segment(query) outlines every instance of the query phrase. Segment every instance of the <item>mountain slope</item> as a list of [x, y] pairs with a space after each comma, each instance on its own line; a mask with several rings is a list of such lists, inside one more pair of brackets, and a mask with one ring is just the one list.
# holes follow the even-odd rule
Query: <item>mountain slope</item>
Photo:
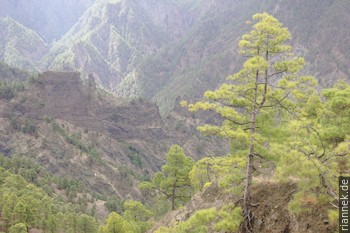
[[0, 62], [0, 80], [3, 81], [20, 81], [18, 80], [24, 81], [30, 77], [30, 75], [29, 73], [19, 69], [15, 68], [12, 67], [4, 63]]
[[[182, 33], [184, 24], [177, 17], [177, 15], [182, 16], [179, 8], [172, 4], [175, 7], [169, 7], [170, 3], [162, 1], [141, 1], [111, 1], [95, 3], [83, 16], [75, 26], [57, 43], [52, 47], [49, 53], [44, 60], [44, 65], [45, 69], [56, 70], [78, 70], [85, 74], [92, 73], [104, 87], [111, 89], [115, 87], [126, 75], [130, 74], [136, 65], [145, 57], [153, 54], [168, 41]], [[169, 9], [177, 8], [173, 11]]]
[[12, 18], [9, 17], [5, 18], [0, 18], [0, 29], [2, 33], [0, 35], [0, 61], [14, 67], [20, 68], [26, 70], [35, 70], [38, 62], [41, 58], [48, 50], [46, 45], [37, 33], [27, 28], [12, 19]]
[[[288, 203], [296, 191], [296, 184], [292, 183], [287, 183], [283, 184], [265, 180], [257, 182], [253, 187], [252, 194], [252, 199], [255, 204], [252, 210], [255, 220], [253, 224], [253, 228], [254, 232], [264, 233], [279, 232], [288, 232], [292, 233], [307, 232], [311, 232], [328, 233], [336, 231], [336, 224], [329, 224], [327, 209], [327, 205], [319, 203], [312, 206], [314, 211], [307, 213], [303, 213], [296, 216], [288, 211]], [[195, 215], [196, 211], [205, 210], [212, 208], [219, 209], [227, 207], [229, 203], [238, 203], [239, 199], [230, 192], [226, 192], [215, 183], [209, 187], [192, 197], [191, 201], [187, 205], [180, 209], [167, 213], [162, 220], [154, 225], [148, 232], [169, 232], [165, 230], [161, 231], [155, 231], [163, 226], [167, 227], [172, 226], [172, 230]], [[209, 233], [219, 232], [211, 227], [207, 227]]]
[[238, 70], [241, 63], [237, 44], [240, 37], [249, 29], [247, 24], [255, 12], [269, 11], [288, 27], [294, 36], [292, 43], [297, 55], [305, 55], [307, 62], [305, 73], [316, 76], [324, 86], [329, 85], [339, 78], [349, 79], [348, 64], [348, 46], [342, 38], [347, 38], [349, 30], [345, 30], [350, 20], [346, 12], [349, 6], [344, 0], [296, 2], [291, 3], [285, 0], [276, 0], [264, 2], [254, 0], [242, 1], [221, 0], [217, 1], [208, 0], [198, 1], [141, 1], [126, 0], [96, 4], [87, 11], [82, 18], [65, 37], [52, 48], [46, 59], [46, 69], [77, 69], [86, 74], [91, 72], [99, 79], [99, 83], [109, 89], [115, 89], [118, 95], [129, 97], [143, 97], [150, 99], [161, 107], [162, 114], [166, 114], [173, 109], [176, 98], [198, 98], [207, 89], [214, 88], [230, 74]]
[[[174, 107], [176, 99], [198, 99], [206, 89], [213, 89], [229, 75], [238, 70], [241, 64], [241, 58], [238, 54], [238, 40], [248, 30], [252, 15], [258, 12], [267, 11], [279, 19], [293, 34], [292, 44], [295, 54], [306, 57], [305, 74], [315, 75], [323, 86], [328, 86], [342, 78], [350, 80], [349, 61], [350, 48], [346, 40], [349, 36], [350, 17], [347, 13], [350, 7], [346, 0], [315, 1], [317, 0], [291, 2], [286, 0], [273, 0], [268, 2], [253, 0], [242, 1], [234, 0], [164, 0], [160, 1], [150, 0], [120, 0], [116, 1], [107, 0], [97, 2], [91, 6], [65, 36], [51, 46], [50, 50], [39, 63], [28, 56], [22, 59], [24, 53], [31, 54], [30, 49], [18, 49], [14, 51], [1, 47], [0, 51], [15, 59], [19, 53], [20, 61], [11, 63], [23, 67], [38, 67], [42, 70], [76, 70], [82, 73], [85, 78], [91, 73], [95, 76], [97, 83], [109, 90], [113, 90], [121, 97], [144, 97], [160, 106], [162, 115], [168, 114]], [[25, 36], [27, 42], [30, 36]], [[34, 38], [32, 43], [38, 40]]]
[[[114, 96], [96, 88], [92, 75], [87, 83], [83, 83], [77, 73], [45, 72], [36, 79], [32, 80], [29, 86], [12, 100], [0, 99], [0, 151], [8, 156], [17, 155], [31, 158], [49, 171], [59, 176], [67, 176], [80, 180], [90, 192], [102, 195], [113, 194], [125, 199], [129, 194], [133, 197], [140, 197], [140, 193], [136, 187], [140, 180], [146, 179], [148, 175], [158, 171], [165, 160], [164, 156], [172, 144], [177, 143], [182, 145], [193, 157], [197, 158], [208, 153], [216, 154], [220, 147], [208, 141], [208, 138], [200, 137], [194, 128], [181, 125], [174, 129], [174, 124], [184, 118], [180, 116], [170, 116], [166, 119], [161, 119], [157, 106], [142, 100], [127, 101]], [[225, 153], [223, 146], [220, 153]]]
[[329, 1], [297, 1], [292, 3], [287, 1], [281, 1], [276, 3], [274, 8], [270, 6], [270, 10], [283, 22], [285, 26], [289, 28], [293, 36], [293, 46], [297, 55], [301, 55], [305, 57], [306, 61], [305, 73], [315, 76], [319, 80], [321, 85], [325, 87], [329, 86], [337, 80], [342, 79], [350, 80], [349, 63], [350, 56], [349, 55], [350, 47], [345, 38], [349, 38], [350, 34], [349, 30], [350, 21], [350, 17], [348, 13], [350, 9], [350, 5], [348, 1], [344, 0], [333, 0]]
[[[323, 86], [328, 86], [341, 78], [350, 79], [348, 56], [350, 48], [344, 39], [348, 38], [350, 18], [347, 13], [350, 5], [341, 0], [326, 1], [290, 2], [282, 0], [277, 0], [266, 2], [252, 0], [243, 1], [220, 1], [203, 1], [199, 8], [206, 9], [198, 23], [193, 27], [191, 31], [182, 38], [158, 52], [139, 66], [134, 76], [137, 77], [135, 83], [142, 83], [136, 87], [141, 95], [150, 98], [159, 105], [164, 113], [168, 112], [174, 107], [174, 102], [178, 96], [186, 99], [197, 98], [207, 89], [213, 89], [229, 75], [235, 72], [240, 68], [241, 58], [238, 54], [238, 39], [249, 30], [245, 23], [251, 21], [251, 16], [257, 12], [267, 11], [274, 15], [289, 28], [293, 36], [292, 44], [295, 54], [305, 56], [307, 63], [303, 73], [315, 76]], [[124, 94], [128, 87], [122, 83], [117, 87], [118, 93]], [[130, 93], [125, 95], [131, 95], [136, 92], [131, 88]]]
[[89, 6], [91, 6], [94, 0], [76, 0], [72, 1], [68, 0], [52, 0], [48, 1], [44, 0], [33, 0], [29, 1], [25, 0], [2, 0], [0, 3], [0, 17], [5, 17], [9, 16], [29, 28], [35, 31], [47, 42], [60, 39], [64, 33], [66, 33], [74, 24]]
[[[213, 88], [226, 78], [232, 69], [239, 67], [238, 53], [236, 49], [237, 38], [246, 27], [244, 23], [247, 17], [255, 13], [258, 9], [257, 5], [252, 6], [252, 1], [237, 1], [233, 4], [228, 3], [231, 1], [203, 1], [199, 7], [192, 11], [200, 18], [197, 23], [185, 36], [168, 46], [139, 66], [137, 70], [137, 76], [141, 95], [150, 98], [160, 106], [163, 113], [168, 113], [174, 107], [174, 103], [177, 97], [186, 98], [193, 98], [201, 96], [203, 92], [209, 88]], [[122, 83], [117, 90], [124, 90], [125, 88]]]

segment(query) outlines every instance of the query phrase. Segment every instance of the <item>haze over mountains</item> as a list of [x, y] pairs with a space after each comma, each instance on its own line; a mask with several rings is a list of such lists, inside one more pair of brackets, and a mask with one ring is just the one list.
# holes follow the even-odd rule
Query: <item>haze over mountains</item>
[[[257, 157], [253, 165], [254, 179], [252, 193], [253, 203], [261, 203], [253, 211], [256, 216], [254, 228], [257, 232], [335, 232], [334, 208], [337, 199], [329, 199], [329, 193], [335, 194], [333, 181], [340, 170], [349, 171], [349, 127], [347, 116], [350, 108], [349, 89], [345, 82], [326, 92], [317, 92], [324, 87], [329, 87], [341, 78], [350, 81], [350, 5], [348, 0], [0, 0], [0, 232], [13, 232], [10, 229], [19, 223], [18, 214], [10, 214], [22, 194], [7, 195], [6, 192], [17, 193], [11, 189], [27, 187], [32, 196], [32, 184], [56, 202], [48, 216], [37, 211], [37, 219], [28, 221], [26, 230], [48, 231], [48, 225], [57, 227], [49, 232], [97, 233], [98, 225], [114, 210], [130, 223], [124, 212], [123, 201], [129, 199], [139, 200], [152, 209], [154, 215], [142, 218], [137, 224], [147, 225], [143, 230], [125, 231], [141, 233], [148, 229], [155, 231], [158, 227], [171, 225], [176, 220], [176, 224], [196, 216], [197, 210], [206, 209], [215, 212], [216, 220], [228, 220], [223, 226], [235, 224], [231, 217], [241, 215], [235, 211], [243, 184], [247, 151], [244, 147], [255, 136], [248, 137], [246, 133], [254, 127], [269, 136], [257, 138], [266, 157], [250, 153], [249, 156]], [[238, 43], [243, 34], [248, 33], [253, 24], [252, 16], [258, 12], [269, 12], [288, 28], [294, 38], [290, 42], [295, 56], [305, 57], [305, 67], [300, 74], [314, 76], [321, 85], [313, 93], [310, 85], [300, 87], [308, 90], [293, 93], [289, 87], [280, 86], [286, 94], [275, 94], [265, 108], [270, 109], [251, 127], [213, 129], [211, 136], [201, 133], [195, 128], [203, 124], [219, 125], [229, 118], [218, 117], [213, 112], [192, 113], [178, 104], [182, 99], [192, 103], [201, 98], [206, 90], [213, 90], [222, 84], [228, 76], [240, 70], [246, 58], [239, 54]], [[152, 229], [149, 227], [170, 210], [169, 194], [159, 198], [163, 187], [169, 184], [160, 182], [165, 176], [157, 176], [151, 185], [160, 185], [155, 193], [141, 188], [141, 181], [150, 181], [166, 169], [171, 171], [171, 165], [165, 169], [166, 155], [173, 144], [182, 146], [191, 171], [181, 172], [184, 185], [189, 190], [178, 196], [183, 199], [171, 205], [184, 207], [170, 213]], [[295, 123], [280, 103], [290, 98], [294, 111], [306, 118], [309, 125], [315, 124], [315, 129], [306, 127], [296, 132], [303, 119]], [[72, 218], [70, 214], [89, 215], [95, 225], [88, 231], [68, 224]], [[292, 183], [277, 182], [273, 173], [285, 170], [293, 175]], [[293, 206], [299, 212], [304, 204], [317, 210], [296, 215], [290, 211]], [[239, 102], [237, 114], [250, 109]], [[215, 232], [213, 222], [207, 222], [208, 232]], [[236, 109], [231, 109], [225, 115], [236, 114]], [[301, 205], [291, 202], [298, 197]], [[199, 221], [194, 223], [200, 227], [206, 226]], [[303, 188], [308, 188], [303, 195], [299, 195]], [[234, 130], [237, 136], [226, 133]], [[255, 88], [248, 88], [244, 96]], [[63, 212], [67, 219], [59, 219]], [[300, 168], [300, 175], [293, 172]], [[102, 227], [98, 232], [106, 233]]]
[[[158, 104], [163, 115], [169, 113], [173, 108], [176, 99], [199, 98], [205, 89], [214, 88], [230, 74], [237, 70], [241, 63], [237, 51], [237, 42], [243, 31], [247, 31], [251, 15], [257, 12], [267, 11], [277, 17], [292, 31], [295, 54], [305, 56], [307, 64], [304, 72], [317, 77], [323, 86], [327, 86], [339, 79], [349, 79], [349, 46], [346, 42], [350, 31], [343, 29], [350, 26], [349, 7], [346, 0], [337, 0], [319, 1], [315, 0], [291, 2], [286, 0], [261, 1], [253, 0], [242, 1], [228, 0], [176, 1], [130, 0], [106, 1], [50, 1], [50, 5], [42, 1], [35, 1], [28, 7], [27, 1], [2, 1], [0, 16], [11, 16], [1, 20], [2, 34], [1, 38], [0, 59], [12, 66], [25, 69], [50, 70], [77, 70], [86, 77], [89, 73], [93, 74], [98, 84], [125, 97], [142, 97]], [[26, 13], [20, 14], [24, 8]]]
[[0, 16], [3, 17], [9, 16], [29, 28], [38, 33], [43, 40], [50, 43], [54, 40], [58, 40], [64, 34], [72, 27], [85, 11], [89, 7], [96, 1], [92, 0], [77, 0], [73, 1], [65, 0], [54, 0], [50, 1], [40, 0], [33, 0], [29, 1], [23, 0], [10, 1], [1, 1], [0, 6]]

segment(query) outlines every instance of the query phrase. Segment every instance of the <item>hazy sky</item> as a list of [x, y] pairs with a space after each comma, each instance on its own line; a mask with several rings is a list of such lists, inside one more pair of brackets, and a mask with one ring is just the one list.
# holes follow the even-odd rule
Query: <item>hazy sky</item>
[[4, 17], [9, 16], [20, 23], [36, 32], [47, 41], [58, 39], [67, 31], [71, 28], [88, 7], [92, 5], [95, 0], [0, 0], [0, 17]]

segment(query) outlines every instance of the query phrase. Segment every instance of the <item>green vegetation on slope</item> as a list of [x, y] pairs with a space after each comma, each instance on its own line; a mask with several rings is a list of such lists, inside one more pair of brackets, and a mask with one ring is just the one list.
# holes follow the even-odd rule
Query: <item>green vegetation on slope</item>
[[176, 206], [180, 206], [187, 202], [191, 198], [192, 190], [190, 186], [189, 173], [193, 165], [193, 160], [185, 155], [182, 148], [177, 145], [173, 145], [166, 156], [166, 164], [162, 166], [162, 171], [155, 174], [150, 182], [144, 182], [140, 184], [140, 188], [146, 190], [150, 190], [154, 192], [158, 192], [160, 196], [164, 196], [169, 199], [171, 205], [171, 209], [174, 210]]
[[[349, 79], [349, 49], [345, 39], [349, 37], [349, 30], [346, 30], [350, 22], [348, 15], [350, 5], [344, 0], [293, 2], [286, 0], [275, 0], [264, 2], [255, 0], [239, 1], [222, 0], [216, 3], [211, 0], [185, 1], [173, 0], [150, 2], [130, 0], [104, 1], [93, 4], [86, 11], [81, 18], [62, 38], [51, 45], [49, 51], [40, 44], [40, 38], [11, 19], [3, 20], [4, 29], [10, 25], [6, 31], [5, 42], [0, 45], [0, 55], [3, 51], [9, 64], [25, 68], [39, 68], [43, 70], [77, 70], [85, 76], [92, 72], [98, 83], [110, 90], [115, 90], [118, 95], [126, 97], [142, 97], [151, 100], [159, 106], [163, 117], [173, 110], [178, 98], [197, 100], [205, 90], [215, 87], [230, 73], [238, 71], [242, 60], [238, 55], [236, 42], [247, 27], [245, 23], [250, 21], [250, 15], [260, 11], [266, 11], [279, 18], [296, 36], [293, 40], [295, 54], [303, 56], [307, 59], [305, 70], [315, 76], [323, 87], [331, 86], [340, 78]], [[73, 5], [89, 6], [92, 2], [79, 2]], [[70, 4], [64, 1], [64, 7]]]
[[[289, 52], [291, 48], [282, 42], [290, 37], [287, 28], [281, 28], [281, 24], [265, 12], [254, 17], [258, 22], [250, 33], [244, 35], [240, 43], [242, 52], [249, 57], [239, 72], [229, 78], [230, 83], [221, 85], [217, 90], [205, 92], [206, 101], [189, 105], [190, 110], [203, 110], [217, 113], [223, 120], [221, 125], [205, 125], [198, 128], [203, 132], [228, 138], [231, 143], [231, 154], [223, 158], [204, 158], [195, 164], [183, 154], [182, 150], [178, 145], [171, 148], [167, 156], [167, 164], [162, 167], [162, 171], [155, 174], [152, 180], [141, 185], [151, 190], [158, 190], [153, 211], [156, 215], [165, 209], [183, 206], [193, 194], [193, 190], [201, 192], [216, 182], [228, 192], [243, 198], [243, 204], [237, 202], [225, 207], [212, 208], [196, 212], [188, 220], [169, 228], [161, 228], [159, 232], [214, 231], [237, 231], [239, 224], [248, 232], [254, 229], [254, 213], [251, 209], [250, 191], [254, 184], [254, 177], [261, 175], [257, 166], [267, 167], [275, 175], [267, 174], [265, 178], [280, 182], [292, 182], [296, 184], [297, 189], [288, 205], [291, 215], [300, 216], [318, 205], [327, 206], [330, 221], [334, 226], [337, 216], [334, 206], [338, 205], [336, 179], [341, 174], [349, 174], [349, 108], [350, 87], [346, 82], [339, 82], [332, 88], [324, 90], [321, 94], [317, 92], [316, 82], [312, 78], [299, 75], [299, 71], [304, 64], [304, 60], [300, 56], [294, 57]], [[8, 193], [13, 190], [20, 193], [13, 197], [3, 196], [5, 209], [0, 209], [4, 213], [4, 227], [11, 232], [22, 231], [27, 227], [44, 229], [50, 225], [49, 231], [56, 231], [61, 226], [55, 226], [55, 219], [65, 214], [66, 209], [59, 209], [46, 214], [47, 221], [37, 214], [40, 210], [33, 208], [30, 203], [38, 203], [28, 191], [14, 188], [19, 186], [31, 189], [37, 189], [26, 182], [36, 182], [36, 171], [23, 169], [13, 173], [20, 173], [26, 180], [3, 169], [0, 193]], [[127, 232], [143, 232], [150, 227], [149, 219], [153, 213], [138, 202], [128, 201], [123, 206], [119, 214], [112, 212], [100, 228], [99, 232], [112, 232], [118, 229]], [[71, 133], [54, 121], [49, 121], [51, 126], [65, 142], [88, 155], [100, 157], [96, 150], [87, 146], [81, 139], [79, 134]], [[138, 149], [125, 143], [128, 151], [126, 156], [135, 167], [143, 168]], [[27, 119], [20, 122], [20, 127], [14, 128], [20, 130], [25, 134], [37, 134], [35, 124]], [[81, 232], [97, 232], [97, 226], [92, 218], [84, 216]], [[60, 187], [72, 186], [74, 190], [78, 189], [76, 182], [62, 181]], [[17, 89], [4, 82], [2, 89], [6, 100], [8, 90]], [[119, 199], [110, 200], [109, 207], [117, 210], [120, 206]], [[213, 31], [208, 31], [208, 38], [215, 37], [217, 32], [214, 26]], [[32, 192], [42, 199], [46, 194], [38, 190]], [[263, 161], [258, 165], [253, 161], [259, 158]], [[177, 99], [176, 92], [170, 93], [173, 99]], [[131, 169], [125, 166], [125, 171], [129, 174]], [[168, 105], [166, 111], [170, 111], [172, 107]], [[14, 117], [13, 126], [17, 125]], [[248, 172], [244, 174], [245, 165]]]
[[[147, 220], [154, 214], [139, 201], [128, 200], [121, 202], [122, 207], [121, 211], [122, 217], [114, 212], [111, 213], [106, 220], [106, 224], [98, 230], [99, 225], [94, 212], [96, 207], [86, 208], [90, 202], [84, 195], [77, 198], [77, 192], [81, 193], [84, 188], [78, 181], [63, 177], [57, 177], [50, 174], [45, 169], [34, 163], [29, 159], [21, 158], [17, 156], [10, 158], [0, 155], [0, 229], [11, 232], [17, 232], [24, 228], [26, 233], [28, 229], [34, 228], [50, 232], [81, 232], [79, 233], [114, 232], [110, 229], [116, 230], [115, 224], [127, 224], [126, 232], [132, 232], [139, 233], [147, 231], [152, 224]], [[64, 201], [65, 198], [54, 193], [58, 190], [65, 190], [68, 199]], [[116, 221], [116, 216], [119, 216]]]
[[[117, 93], [129, 96], [141, 95], [151, 99], [160, 106], [162, 116], [167, 114], [175, 107], [177, 98], [188, 99], [198, 99], [205, 90], [217, 87], [231, 72], [238, 72], [242, 60], [239, 55], [236, 43], [240, 36], [248, 27], [245, 23], [250, 21], [250, 15], [260, 11], [266, 11], [278, 17], [290, 30], [296, 36], [293, 41], [295, 55], [306, 56], [307, 62], [304, 70], [315, 76], [323, 87], [331, 86], [337, 80], [341, 78], [349, 79], [349, 73], [347, 69], [349, 60], [347, 43], [343, 40], [349, 36], [346, 29], [350, 19], [345, 12], [350, 6], [342, 0], [322, 1], [294, 2], [277, 0], [265, 2], [250, 0], [233, 3], [229, 1], [221, 1], [220, 4], [215, 4], [210, 1], [202, 1], [191, 13], [200, 19], [178, 40], [174, 40], [140, 63], [136, 70], [126, 77], [117, 88]], [[198, 11], [202, 13], [198, 15]]]
[[49, 4], [43, 1], [35, 1], [29, 2], [19, 0], [21, 1], [3, 1], [0, 10], [0, 17], [4, 17], [9, 16], [15, 20], [38, 33], [46, 42], [50, 43], [54, 40], [60, 39], [76, 22], [83, 14], [85, 10], [95, 2], [94, 0], [78, 0], [74, 1], [66, 0], [51, 0]]
[[0, 98], [3, 98], [8, 100], [14, 97], [16, 93], [23, 90], [24, 88], [24, 84], [20, 82], [12, 81], [11, 82], [5, 81], [0, 80]]
[[[31, 228], [37, 228], [52, 232], [57, 232], [60, 230], [65, 230], [65, 232], [96, 232], [97, 228], [97, 222], [95, 218], [78, 212], [78, 209], [74, 206], [70, 204], [64, 204], [56, 199], [48, 195], [43, 189], [39, 188], [25, 180], [21, 175], [17, 175], [1, 167], [0, 168], [0, 211], [1, 215], [0, 220], [0, 228], [14, 232], [16, 228], [20, 228], [20, 224], [25, 227], [26, 231]], [[22, 172], [26, 169], [21, 168], [20, 174], [27, 175]], [[89, 231], [85, 231], [88, 227]]]
[[[280, 52], [291, 50], [283, 42], [290, 37], [288, 30], [281, 27], [280, 23], [270, 15], [264, 13], [253, 16], [257, 22], [250, 33], [243, 35], [240, 45], [243, 54], [248, 55], [241, 71], [228, 78], [236, 81], [234, 85], [229, 83], [221, 85], [217, 90], [206, 92], [204, 96], [207, 100], [188, 105], [191, 111], [203, 110], [216, 112], [224, 120], [221, 125], [208, 125], [200, 126], [199, 130], [207, 133], [229, 138], [231, 142], [231, 155], [224, 158], [222, 163], [215, 162], [221, 160], [205, 158], [197, 162], [190, 173], [191, 182], [198, 191], [210, 186], [214, 174], [220, 171], [224, 174], [214, 180], [227, 184], [227, 177], [232, 176], [239, 179], [228, 180], [228, 185], [224, 188], [235, 195], [242, 198], [242, 203], [238, 202], [233, 203], [233, 211], [237, 214], [229, 214], [227, 209], [223, 213], [235, 218], [228, 222], [234, 223], [241, 222], [239, 231], [252, 232], [261, 227], [256, 224], [256, 217], [253, 209], [254, 205], [251, 201], [253, 182], [253, 177], [259, 176], [282, 183], [297, 183], [297, 190], [288, 204], [290, 215], [301, 216], [306, 212], [310, 212], [317, 207], [324, 206], [328, 212], [328, 217], [334, 229], [336, 224], [338, 199], [337, 194], [337, 178], [341, 175], [350, 174], [349, 119], [350, 101], [350, 86], [344, 82], [337, 83], [333, 88], [325, 90], [320, 94], [313, 85], [313, 78], [300, 76], [298, 72], [304, 63], [300, 58], [288, 57], [283, 53], [282, 60], [277, 59]], [[197, 211], [188, 220], [170, 228], [159, 228], [158, 232], [186, 232], [190, 231], [209, 232], [216, 232], [215, 226], [219, 222], [214, 216], [224, 209], [218, 208]], [[246, 164], [247, 168], [243, 179], [235, 175], [243, 172], [239, 168]], [[265, 166], [270, 170], [267, 174], [261, 173], [257, 167]], [[224, 169], [232, 158], [238, 159], [233, 166], [228, 165], [229, 170]], [[279, 76], [280, 80], [270, 80], [275, 74], [284, 74]], [[224, 230], [235, 231], [239, 230], [236, 223], [233, 228]], [[232, 187], [244, 186], [244, 190], [240, 189], [232, 190]], [[260, 157], [260, 165], [253, 161]], [[242, 212], [238, 209], [234, 211], [237, 206], [242, 206]], [[274, 55], [274, 59], [269, 59], [270, 54]], [[262, 219], [262, 224], [269, 221]], [[206, 218], [200, 217], [205, 213]], [[215, 170], [214, 164], [219, 167]], [[224, 222], [221, 226], [227, 226]]]
[[41, 58], [47, 51], [47, 48], [43, 40], [33, 31], [27, 28], [12, 19], [13, 18], [8, 17], [6, 18], [0, 18], [0, 28], [2, 35], [0, 38], [0, 62], [3, 62], [13, 67], [19, 68], [25, 70], [35, 71], [37, 68], [38, 62]]

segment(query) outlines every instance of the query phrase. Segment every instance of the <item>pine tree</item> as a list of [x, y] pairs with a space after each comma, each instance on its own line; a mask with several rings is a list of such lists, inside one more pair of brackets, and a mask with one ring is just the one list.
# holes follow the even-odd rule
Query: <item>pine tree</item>
[[124, 210], [123, 214], [125, 219], [131, 221], [146, 221], [152, 216], [152, 212], [140, 202], [138, 201], [128, 200], [124, 202], [123, 207], [124, 205]]
[[100, 227], [98, 231], [98, 233], [125, 233], [134, 232], [129, 225], [121, 216], [114, 212], [112, 212], [108, 217], [105, 225]]
[[254, 157], [267, 157], [268, 151], [267, 146], [273, 135], [271, 131], [278, 127], [278, 120], [289, 113], [293, 116], [301, 111], [300, 105], [307, 99], [308, 92], [313, 92], [308, 88], [314, 84], [313, 78], [297, 76], [298, 71], [304, 66], [304, 59], [300, 57], [293, 57], [290, 46], [285, 43], [291, 38], [291, 34], [276, 18], [266, 13], [260, 13], [252, 16], [256, 22], [250, 32], [243, 35], [239, 43], [240, 52], [246, 59], [241, 70], [227, 79], [231, 82], [223, 84], [215, 91], [208, 91], [203, 95], [207, 100], [188, 105], [190, 111], [204, 110], [214, 112], [223, 119], [222, 125], [206, 125], [198, 127], [200, 131], [229, 138], [233, 144], [233, 148], [245, 149], [247, 158], [245, 186], [243, 197], [244, 230], [251, 233], [253, 217], [251, 211], [251, 194], [253, 173]]
[[13, 226], [9, 228], [9, 233], [25, 233], [29, 232], [27, 230], [27, 226], [23, 223], [18, 223]]
[[283, 181], [291, 177], [295, 180], [297, 180], [298, 190], [294, 195], [293, 199], [289, 204], [289, 209], [293, 214], [297, 214], [307, 211], [313, 211], [310, 206], [320, 204], [329, 204], [330, 219], [333, 223], [337, 212], [335, 208], [339, 203], [338, 196], [338, 177], [341, 175], [347, 175], [350, 171], [350, 100], [350, 86], [344, 82], [339, 82], [332, 88], [323, 90], [321, 94], [315, 93], [309, 96], [308, 101], [306, 101], [303, 110], [298, 118], [285, 124], [285, 131], [288, 132], [284, 138], [284, 144], [276, 145], [271, 145], [271, 151], [275, 154], [282, 154], [278, 160], [275, 173], [276, 177]]
[[77, 222], [77, 227], [79, 231], [79, 232], [84, 233], [94, 233], [98, 230], [97, 229], [98, 226], [96, 221], [95, 218], [92, 217], [84, 214], [82, 214], [78, 217]]
[[124, 210], [123, 215], [125, 220], [129, 222], [134, 228], [136, 233], [137, 232], [146, 232], [150, 227], [151, 226], [149, 222], [147, 222], [149, 218], [153, 215], [152, 211], [150, 210], [140, 202], [138, 201], [128, 200], [124, 202], [123, 207], [124, 205]]
[[185, 155], [182, 148], [177, 145], [173, 145], [166, 156], [166, 164], [162, 166], [162, 171], [156, 173], [150, 182], [144, 182], [140, 184], [140, 189], [147, 189], [156, 191], [170, 199], [172, 210], [174, 210], [176, 206], [176, 201], [183, 203], [187, 201], [191, 197], [192, 189], [190, 183], [189, 174], [194, 164], [193, 160]]

